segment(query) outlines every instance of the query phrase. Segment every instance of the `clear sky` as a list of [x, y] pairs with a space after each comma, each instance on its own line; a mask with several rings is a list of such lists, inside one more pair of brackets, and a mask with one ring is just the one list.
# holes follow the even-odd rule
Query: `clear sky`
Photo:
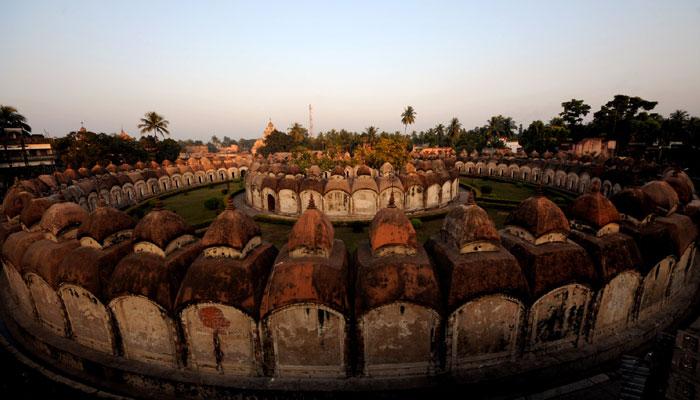
[[410, 103], [417, 111], [416, 130], [425, 129], [456, 115], [467, 128], [483, 124], [491, 115], [505, 114], [526, 126], [534, 119], [547, 120], [560, 111], [560, 103], [573, 97], [585, 99], [596, 110], [618, 92], [661, 102], [656, 110], [665, 115], [680, 108], [700, 116], [700, 1], [407, 1], [251, 1], [245, 2], [0, 0], [0, 104], [15, 105], [39, 134], [45, 130], [58, 137], [80, 127], [80, 120], [92, 131], [118, 132], [121, 127], [135, 135], [138, 120], [146, 111], [155, 110], [170, 119], [173, 138], [259, 137], [269, 116], [280, 129], [297, 120], [307, 126], [309, 104], [313, 104], [315, 131], [342, 128], [360, 131], [371, 124], [388, 131], [401, 130], [400, 113]]

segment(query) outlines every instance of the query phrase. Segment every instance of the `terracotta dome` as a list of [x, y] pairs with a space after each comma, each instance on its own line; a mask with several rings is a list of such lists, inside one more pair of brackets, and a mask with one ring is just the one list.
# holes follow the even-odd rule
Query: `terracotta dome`
[[100, 163], [98, 163], [91, 169], [91, 173], [94, 175], [100, 175], [105, 173], [108, 171], [103, 167], [102, 167]]
[[376, 256], [381, 256], [393, 254], [415, 254], [418, 247], [416, 232], [411, 223], [401, 209], [397, 208], [394, 204], [393, 191], [390, 198], [389, 207], [381, 209], [375, 216], [370, 226], [369, 234], [372, 253]]
[[306, 210], [297, 221], [291, 231], [288, 242], [288, 250], [291, 257], [312, 256], [319, 256], [326, 257], [330, 256], [333, 247], [334, 235], [334, 229], [328, 217], [316, 208], [312, 195], [309, 204]]
[[233, 200], [229, 198], [227, 207], [209, 226], [200, 244], [205, 248], [204, 255], [208, 257], [214, 257], [221, 256], [233, 258], [245, 258], [248, 252], [261, 243], [261, 232], [259, 226], [255, 223], [251, 217], [233, 207]]
[[368, 166], [364, 165], [362, 165], [357, 168], [357, 173], [356, 171], [357, 176], [370, 176], [372, 175], [372, 171], [371, 170]]
[[76, 180], [78, 177], [78, 175], [74, 169], [69, 165], [67, 169], [63, 172], [64, 176], [65, 176], [70, 180]]
[[3, 200], [3, 212], [8, 219], [11, 219], [20, 214], [25, 206], [28, 204], [31, 199], [35, 197], [33, 194], [28, 192], [22, 188], [13, 185], [7, 192]]
[[129, 215], [124, 212], [111, 207], [100, 206], [89, 215], [78, 231], [78, 238], [81, 239], [81, 245], [86, 246], [100, 248], [115, 244], [127, 239], [130, 239], [132, 235], [130, 230], [134, 228], [135, 222]]
[[620, 229], [617, 225], [621, 218], [620, 214], [614, 204], [599, 192], [599, 185], [593, 185], [591, 192], [580, 196], [574, 201], [570, 207], [570, 213], [574, 222], [579, 222], [588, 226], [595, 230], [601, 235], [605, 233], [599, 231], [607, 226], [612, 231], [616, 232]]
[[494, 223], [489, 217], [485, 210], [475, 204], [470, 204], [466, 205], [460, 205], [454, 208], [448, 213], [443, 222], [441, 233], [444, 241], [457, 249], [462, 253], [467, 253], [481, 251], [493, 251], [498, 249], [497, 245], [500, 243], [500, 237]]
[[317, 165], [313, 165], [309, 167], [309, 175], [314, 176], [321, 176], [321, 168]]
[[560, 208], [554, 203], [546, 197], [542, 195], [536, 195], [525, 200], [508, 216], [505, 222], [506, 227], [505, 231], [535, 244], [542, 244], [552, 242], [563, 242], [570, 231], [569, 222]]
[[643, 220], [653, 213], [654, 206], [653, 203], [645, 191], [644, 191], [639, 188], [627, 188], [612, 196], [611, 200], [616, 207], [618, 211], [628, 217], [634, 218], [639, 221]]
[[82, 167], [77, 170], [79, 177], [85, 177], [89, 176], [89, 171], [87, 168], [83, 167]]
[[50, 234], [49, 238], [55, 240], [62, 235], [71, 236], [70, 233], [75, 228], [77, 233], [77, 228], [88, 218], [88, 213], [76, 203], [68, 202], [62, 202], [50, 206], [44, 213], [40, 222], [41, 228]]
[[145, 165], [142, 161], [137, 161], [134, 166], [135, 166], [136, 169], [142, 169], [146, 166]]
[[342, 166], [338, 165], [336, 165], [332, 171], [331, 173], [332, 177], [334, 175], [341, 176], [345, 176], [345, 170]]
[[[133, 250], [136, 252], [144, 251], [148, 252], [155, 251], [146, 244], [150, 243], [158, 247], [160, 251], [154, 250], [163, 257], [183, 245], [191, 242], [195, 239], [189, 235], [191, 228], [182, 217], [171, 211], [162, 209], [158, 203], [155, 208], [144, 217], [136, 226], [133, 233], [135, 245]], [[188, 236], [183, 242], [174, 240], [183, 236]], [[148, 242], [141, 246], [139, 242]]]
[[124, 163], [119, 166], [119, 170], [123, 172], [126, 172], [132, 169], [131, 165], [127, 164], [128, 163]]
[[31, 229], [34, 225], [40, 222], [45, 211], [51, 206], [58, 202], [55, 199], [47, 197], [43, 198], [34, 198], [29, 201], [26, 207], [24, 207], [20, 215], [20, 221], [27, 229]]
[[640, 189], [645, 192], [655, 207], [655, 213], [662, 215], [669, 215], [675, 212], [679, 204], [679, 198], [673, 187], [666, 182], [657, 180], [646, 183], [646, 184]]
[[664, 181], [668, 183], [676, 192], [678, 196], [680, 204], [685, 205], [693, 200], [694, 186], [692, 181], [685, 172], [677, 169], [670, 169], [664, 173]]

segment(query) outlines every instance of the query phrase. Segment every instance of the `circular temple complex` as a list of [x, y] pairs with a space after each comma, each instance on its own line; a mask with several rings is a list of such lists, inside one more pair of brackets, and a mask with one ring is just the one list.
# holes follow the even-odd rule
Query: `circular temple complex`
[[[0, 310], [9, 332], [25, 350], [79, 379], [129, 394], [158, 390], [159, 395], [183, 398], [229, 398], [244, 391], [287, 390], [324, 391], [334, 390], [363, 391], [453, 385], [508, 379], [531, 373], [541, 377], [599, 366], [646, 342], [687, 313], [697, 294], [700, 271], [695, 258], [700, 208], [692, 183], [683, 172], [621, 160], [600, 164], [592, 160], [498, 158], [478, 155], [456, 159], [416, 160], [397, 171], [387, 164], [377, 171], [364, 166], [336, 168], [330, 171], [248, 160], [206, 159], [65, 171], [17, 183], [4, 198], [0, 228], [2, 272], [0, 276]], [[255, 220], [230, 203], [200, 236], [177, 214], [157, 206], [137, 221], [120, 209], [165, 192], [244, 176], [248, 205], [263, 210], [298, 217], [287, 242], [280, 249], [267, 242]], [[473, 202], [452, 205], [439, 232], [421, 244], [405, 212], [442, 207], [455, 200], [459, 174], [491, 176], [557, 187], [579, 196], [566, 211], [540, 193], [521, 202], [510, 214], [500, 232], [483, 209]], [[335, 234], [330, 216], [365, 216], [371, 219], [368, 236], [351, 255]], [[631, 182], [638, 185], [623, 188], [618, 182]]]

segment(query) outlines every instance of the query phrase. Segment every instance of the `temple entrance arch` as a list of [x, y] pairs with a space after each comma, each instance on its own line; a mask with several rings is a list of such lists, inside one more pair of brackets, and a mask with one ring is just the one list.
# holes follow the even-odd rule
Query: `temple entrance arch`
[[275, 199], [273, 195], [272, 194], [268, 194], [267, 199], [268, 211], [270, 211], [274, 212], [275, 210]]

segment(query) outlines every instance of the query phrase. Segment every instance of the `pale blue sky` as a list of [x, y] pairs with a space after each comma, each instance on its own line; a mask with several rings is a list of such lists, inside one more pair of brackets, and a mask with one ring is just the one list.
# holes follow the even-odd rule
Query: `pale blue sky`
[[169, 118], [174, 138], [207, 138], [212, 135], [257, 138], [269, 117], [282, 129], [297, 121], [307, 124], [307, 104], [313, 104], [316, 131], [339, 127], [359, 131], [372, 124], [388, 131], [402, 130], [399, 115], [408, 103], [417, 109], [416, 130], [424, 129], [457, 115], [467, 128], [482, 124], [492, 115], [503, 113], [526, 126], [534, 119], [548, 119], [560, 111], [560, 103], [573, 97], [585, 99], [596, 110], [617, 92], [659, 101], [658, 111], [666, 115], [679, 107], [700, 116], [700, 1], [511, 1], [467, 2], [417, 1], [291, 1], [239, 2], [0, 0], [0, 103], [17, 106], [38, 133], [45, 129], [56, 137], [78, 128], [82, 119], [90, 130], [116, 132], [121, 126], [134, 135], [138, 121], [145, 111], [156, 110]]

